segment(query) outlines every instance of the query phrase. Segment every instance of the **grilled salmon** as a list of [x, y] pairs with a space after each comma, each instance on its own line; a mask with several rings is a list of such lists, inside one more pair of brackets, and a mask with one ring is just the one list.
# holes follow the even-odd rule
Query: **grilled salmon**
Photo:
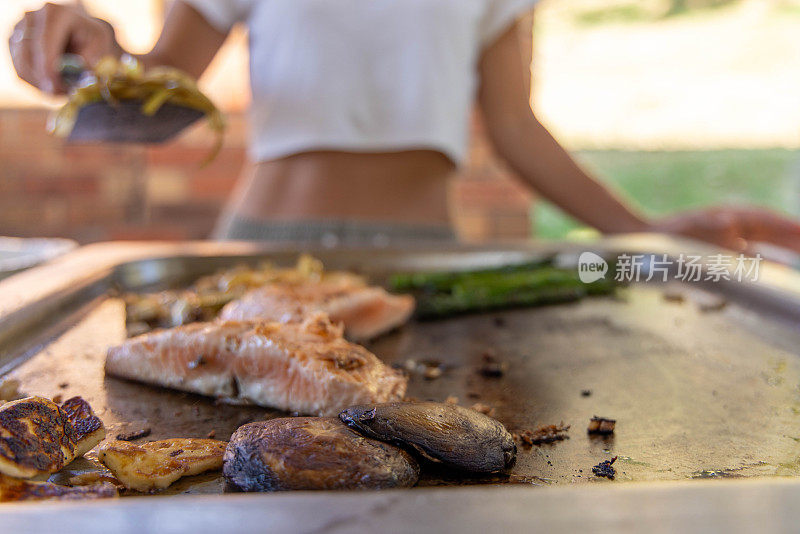
[[50, 400], [42, 397], [30, 397], [3, 404], [0, 408], [0, 472], [14, 477], [27, 478], [53, 473], [57, 471], [98, 444], [106, 436], [103, 424], [92, 411], [88, 403], [79, 397], [75, 397], [67, 401], [60, 407]]
[[344, 323], [346, 338], [356, 341], [367, 340], [389, 331], [405, 323], [414, 311], [414, 298], [408, 295], [392, 295], [380, 287], [367, 285], [357, 277], [344, 277], [328, 280], [310, 280], [297, 283], [273, 283], [246, 293], [242, 298], [231, 302], [224, 307], [219, 316], [221, 320], [248, 320], [259, 319], [281, 322], [298, 322], [314, 312], [326, 312], [332, 321]]
[[352, 404], [398, 400], [405, 394], [407, 379], [400, 373], [385, 365], [367, 349], [344, 340], [341, 326], [332, 324], [326, 315], [317, 312], [299, 323], [255, 322], [230, 322], [198, 323], [141, 335], [109, 349], [105, 369], [109, 375], [211, 396], [230, 401], [243, 401], [293, 412], [315, 415], [334, 415]]
[[119, 441], [107, 442], [99, 448], [98, 458], [126, 488], [144, 492], [157, 489], [164, 489], [181, 477], [194, 475], [207, 471], [221, 468], [227, 443], [222, 441], [207, 439], [176, 438], [150, 442], [140, 445]]

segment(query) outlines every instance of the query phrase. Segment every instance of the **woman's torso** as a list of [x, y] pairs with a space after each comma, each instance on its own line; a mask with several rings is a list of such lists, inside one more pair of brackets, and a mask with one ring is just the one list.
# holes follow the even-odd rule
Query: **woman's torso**
[[346, 219], [373, 222], [394, 222], [434, 226], [448, 225], [447, 192], [448, 182], [454, 171], [454, 163], [441, 153], [430, 150], [373, 153], [352, 153], [337, 151], [316, 151], [300, 153], [277, 160], [257, 163], [245, 175], [232, 200], [231, 212], [250, 219], [295, 220], [337, 220]]
[[389, 221], [442, 226], [448, 224], [447, 186], [456, 164], [465, 159], [469, 131], [469, 118], [478, 81], [476, 66], [481, 49], [522, 12], [532, 7], [534, 0], [202, 0], [185, 0], [198, 7], [223, 31], [238, 21], [249, 25], [251, 89], [251, 158], [258, 162], [240, 185], [228, 211], [250, 219]]

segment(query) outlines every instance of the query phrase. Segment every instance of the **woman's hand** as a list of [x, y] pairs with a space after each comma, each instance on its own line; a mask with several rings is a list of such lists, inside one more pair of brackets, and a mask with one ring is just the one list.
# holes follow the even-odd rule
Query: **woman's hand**
[[87, 65], [92, 65], [105, 55], [121, 56], [122, 50], [116, 40], [113, 27], [105, 21], [92, 17], [80, 6], [48, 3], [36, 11], [27, 12], [15, 27], [9, 40], [9, 46], [14, 66], [20, 78], [47, 93], [59, 94], [67, 91], [58, 73], [58, 63], [61, 56], [67, 52], [78, 54], [83, 57]]
[[747, 251], [754, 242], [770, 243], [800, 253], [800, 223], [791, 219], [765, 209], [741, 207], [711, 207], [677, 214], [652, 223], [651, 230], [684, 236], [709, 242], [737, 251]]

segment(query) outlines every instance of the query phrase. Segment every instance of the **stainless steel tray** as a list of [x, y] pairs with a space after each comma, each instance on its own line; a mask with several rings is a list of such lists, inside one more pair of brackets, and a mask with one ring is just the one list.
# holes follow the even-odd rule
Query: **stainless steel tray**
[[[386, 502], [399, 509], [440, 496], [443, 504], [479, 498], [486, 503], [484, 511], [507, 510], [497, 521], [540, 521], [541, 507], [532, 504], [540, 493], [554, 491], [568, 501], [614, 491], [630, 482], [659, 482], [651, 485], [632, 484], [623, 499], [634, 500], [651, 491], [670, 493], [674, 480], [713, 492], [724, 483], [748, 492], [776, 484], [796, 492], [795, 476], [800, 475], [800, 276], [777, 266], [765, 265], [758, 283], [724, 282], [680, 286], [685, 302], [666, 301], [661, 284], [633, 284], [614, 297], [593, 298], [579, 303], [468, 316], [433, 322], [413, 323], [370, 344], [369, 348], [389, 363], [432, 357], [446, 363], [447, 371], [436, 381], [413, 376], [408, 395], [439, 400], [455, 395], [464, 406], [479, 402], [495, 407], [496, 417], [514, 431], [562, 421], [572, 426], [568, 440], [521, 451], [512, 477], [464, 477], [445, 470], [429, 470], [420, 483], [420, 487], [480, 484], [479, 488], [445, 488], [322, 497], [318, 494], [238, 496], [144, 497], [170, 518], [185, 517], [184, 507], [205, 509], [210, 504], [235, 516], [246, 502], [274, 511], [290, 502], [326, 503], [296, 525], [323, 524], [341, 511], [333, 503], [369, 502], [394, 517]], [[259, 408], [218, 405], [211, 399], [103, 377], [104, 348], [124, 338], [124, 310], [112, 292], [176, 286], [223, 267], [266, 259], [291, 264], [299, 251], [259, 249], [251, 245], [186, 244], [179, 247], [163, 245], [106, 245], [87, 248], [0, 285], [0, 369], [21, 380], [25, 393], [55, 396], [83, 395], [99, 413], [112, 435], [131, 426], [149, 425], [152, 439], [179, 436], [204, 436], [212, 431], [223, 440], [243, 421], [276, 416], [280, 413]], [[353, 250], [313, 251], [330, 268], [355, 269], [380, 282], [389, 272], [433, 268], [450, 269], [503, 264], [556, 253], [568, 264], [584, 249], [611, 256], [624, 252], [712, 255], [713, 249], [650, 235], [584, 244], [554, 244], [426, 251]], [[142, 499], [126, 499], [111, 503], [88, 503], [66, 506], [81, 528], [108, 529], [76, 514], [82, 509], [110, 510], [116, 530], [126, 529], [126, 518]], [[167, 493], [222, 493], [222, 482], [217, 474], [183, 479]], [[484, 352], [491, 349], [510, 366], [503, 379], [484, 378], [476, 372]], [[584, 428], [594, 414], [618, 419], [616, 434], [610, 439], [590, 438]], [[64, 504], [43, 503], [31, 505], [0, 505], [0, 513], [23, 522], [29, 510], [66, 509]], [[618, 478], [612, 482], [591, 476], [592, 465], [616, 455]], [[478, 527], [467, 510], [463, 521], [440, 517], [441, 525], [470, 530]], [[703, 312], [697, 303], [710, 298], [725, 298], [729, 305], [720, 310]], [[582, 527], [604, 524], [575, 511]], [[705, 485], [694, 478], [734, 479]], [[519, 502], [512, 512], [500, 502]], [[572, 490], [553, 490], [567, 484]]]

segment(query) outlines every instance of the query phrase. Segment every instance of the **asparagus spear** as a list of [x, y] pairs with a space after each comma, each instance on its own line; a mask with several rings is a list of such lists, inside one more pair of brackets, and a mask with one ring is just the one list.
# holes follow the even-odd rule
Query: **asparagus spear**
[[413, 281], [409, 275], [404, 275], [403, 282], [414, 282], [417, 299], [417, 316], [424, 319], [438, 318], [456, 314], [509, 307], [543, 305], [577, 300], [589, 295], [610, 293], [613, 289], [613, 282], [602, 279], [587, 285], [578, 279], [577, 273], [572, 270], [539, 265], [534, 268], [517, 266], [506, 270], [490, 270], [455, 273], [420, 273]]
[[551, 266], [553, 262], [553, 256], [542, 259], [518, 264], [507, 265], [502, 267], [462, 271], [403, 273], [395, 274], [390, 281], [391, 288], [397, 291], [405, 291], [423, 289], [429, 291], [445, 291], [460, 281], [471, 280], [477, 282], [484, 279], [492, 280], [496, 278], [498, 274], [504, 274], [534, 271], [543, 267]]

